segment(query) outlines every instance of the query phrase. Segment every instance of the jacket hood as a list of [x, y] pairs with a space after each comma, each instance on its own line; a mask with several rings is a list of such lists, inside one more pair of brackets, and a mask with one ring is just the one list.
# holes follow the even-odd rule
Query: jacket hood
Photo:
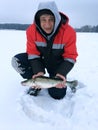
[[[38, 11], [39, 13], [39, 11], [44, 9], [48, 9], [54, 14], [55, 20], [54, 30], [53, 33], [54, 33], [59, 25], [61, 20], [61, 16], [56, 5], [54, 1], [51, 1], [47, 2], [43, 2], [39, 3], [38, 10], [35, 15], [35, 18]], [[35, 22], [36, 22], [36, 21], [35, 20]]]

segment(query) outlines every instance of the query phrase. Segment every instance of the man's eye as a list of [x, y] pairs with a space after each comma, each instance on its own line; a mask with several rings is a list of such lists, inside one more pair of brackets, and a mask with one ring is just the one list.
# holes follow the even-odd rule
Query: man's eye
[[50, 19], [50, 21], [54, 21], [54, 19]]
[[40, 21], [44, 22], [47, 20], [43, 19]]

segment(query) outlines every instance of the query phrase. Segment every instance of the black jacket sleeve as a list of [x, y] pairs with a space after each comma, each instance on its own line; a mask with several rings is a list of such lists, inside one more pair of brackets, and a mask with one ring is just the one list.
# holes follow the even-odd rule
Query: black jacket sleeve
[[40, 58], [38, 58], [30, 60], [30, 63], [32, 68], [33, 74], [37, 74], [39, 72], [44, 72], [45, 74], [45, 69], [43, 64]]
[[66, 77], [66, 76], [70, 71], [73, 67], [74, 65], [74, 64], [66, 60], [65, 61], [61, 63], [59, 67], [57, 68], [56, 75], [58, 73]]

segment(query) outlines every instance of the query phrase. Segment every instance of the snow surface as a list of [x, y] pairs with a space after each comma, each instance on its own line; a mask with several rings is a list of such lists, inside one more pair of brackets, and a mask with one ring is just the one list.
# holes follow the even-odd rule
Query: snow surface
[[52, 98], [48, 95], [47, 90], [42, 90], [38, 97], [32, 97], [28, 95], [24, 94], [28, 88], [26, 87], [21, 86], [20, 82], [23, 80], [21, 76], [12, 68], [11, 63], [11, 57], [18, 53], [25, 52], [25, 44], [26, 42], [25, 31], [4, 30], [0, 30], [0, 42], [1, 46], [0, 53], [0, 74], [1, 72], [0, 85], [0, 130], [36, 130], [92, 130], [97, 130], [98, 128], [98, 33], [77, 33], [77, 46], [79, 55], [77, 59], [77, 63], [76, 63], [74, 68], [73, 69], [68, 75], [68, 79], [70, 80], [77, 79], [79, 82], [78, 88], [76, 93], [74, 94], [71, 93], [70, 89], [68, 89], [67, 94], [65, 98], [61, 100], [56, 100]]

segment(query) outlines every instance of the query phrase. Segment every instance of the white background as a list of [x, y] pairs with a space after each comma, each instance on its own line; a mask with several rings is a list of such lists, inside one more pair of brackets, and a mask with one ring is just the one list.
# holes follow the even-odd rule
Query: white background
[[[90, 26], [98, 25], [98, 16], [97, 18], [98, 12], [98, 0], [65, 0], [54, 0], [56, 3], [58, 7], [59, 11], [63, 12], [68, 16], [70, 20], [70, 24], [74, 27], [80, 27], [86, 25], [92, 25]], [[45, 1], [53, 1], [51, 0], [0, 0], [0, 23], [22, 23], [31, 24], [33, 22], [33, 18], [36, 11], [37, 11], [38, 5], [40, 2]]]

